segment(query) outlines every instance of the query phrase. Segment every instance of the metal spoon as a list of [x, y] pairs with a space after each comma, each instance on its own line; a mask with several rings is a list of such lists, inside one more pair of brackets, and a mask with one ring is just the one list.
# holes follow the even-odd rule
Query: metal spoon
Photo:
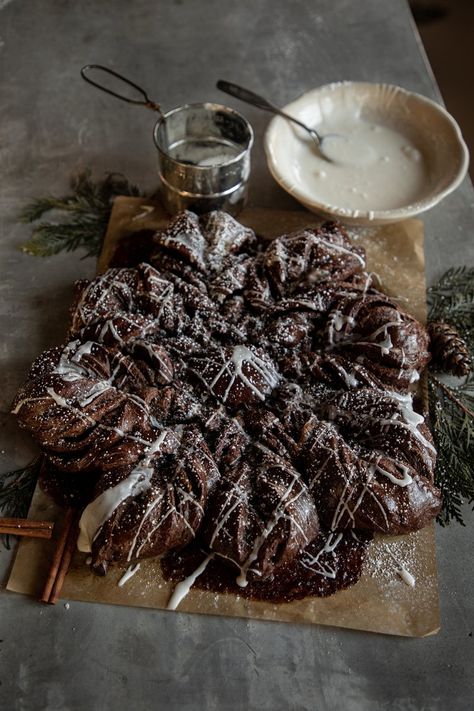
[[317, 149], [318, 153], [327, 161], [333, 163], [335, 160], [324, 152], [324, 141], [328, 138], [337, 136], [343, 138], [338, 134], [329, 134], [325, 136], [321, 136], [315, 129], [311, 128], [298, 119], [288, 114], [259, 95], [240, 86], [224, 80], [218, 80], [216, 84], [217, 88], [230, 95], [258, 108], [280, 116], [296, 124], [305, 130], [311, 137]]

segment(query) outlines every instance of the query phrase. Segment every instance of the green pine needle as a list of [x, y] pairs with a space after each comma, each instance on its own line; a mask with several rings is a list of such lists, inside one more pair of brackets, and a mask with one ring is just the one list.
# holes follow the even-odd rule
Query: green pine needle
[[428, 289], [428, 299], [430, 307], [429, 316], [429, 321], [443, 321], [455, 327], [464, 339], [471, 354], [474, 350], [474, 268], [461, 267], [449, 269], [436, 284]]
[[20, 214], [20, 221], [27, 223], [34, 223], [52, 213], [55, 221], [42, 222], [34, 226], [32, 236], [22, 249], [25, 253], [35, 256], [51, 256], [64, 251], [71, 251], [81, 248], [86, 250], [85, 256], [96, 256], [100, 253], [103, 239], [109, 219], [113, 200], [117, 195], [140, 196], [140, 191], [121, 174], [109, 173], [103, 180], [93, 181], [90, 170], [86, 170], [71, 180], [71, 194], [58, 198], [50, 196], [37, 199], [25, 207]]
[[[463, 525], [462, 507], [466, 504], [474, 505], [474, 373], [470, 374], [463, 384], [457, 387], [450, 387], [430, 372], [429, 377], [429, 390], [430, 412], [438, 454], [435, 476], [436, 484], [440, 487], [443, 498], [443, 508], [438, 520], [443, 526], [455, 520]], [[461, 267], [448, 270], [435, 285], [428, 289], [428, 299], [430, 307], [429, 321], [442, 321], [454, 326], [466, 344], [474, 364], [474, 268]]]
[[36, 226], [32, 237], [29, 242], [22, 247], [22, 251], [33, 256], [51, 256], [64, 251], [72, 251], [82, 247], [86, 250], [86, 256], [95, 256], [99, 254], [102, 242], [102, 236], [105, 225], [100, 220], [92, 221], [83, 220], [79, 223], [59, 224], [41, 223]]
[[470, 408], [474, 383], [473, 377], [464, 385], [458, 388], [449, 388], [431, 374], [429, 379], [431, 416], [434, 427], [434, 436], [438, 452], [438, 458], [436, 464], [435, 481], [443, 496], [443, 509], [438, 520], [444, 527], [453, 519], [464, 525], [461, 509], [465, 503], [474, 504], [474, 415]]

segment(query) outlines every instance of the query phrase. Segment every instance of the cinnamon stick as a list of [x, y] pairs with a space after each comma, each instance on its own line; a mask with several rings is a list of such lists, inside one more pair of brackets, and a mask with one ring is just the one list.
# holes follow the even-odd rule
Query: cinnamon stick
[[51, 604], [55, 604], [60, 596], [65, 577], [69, 567], [77, 542], [78, 532], [79, 512], [73, 508], [69, 508], [66, 513], [62, 530], [57, 542], [45, 586], [41, 597], [41, 601]]
[[0, 518], [0, 534], [10, 535], [25, 536], [37, 538], [51, 538], [54, 526], [54, 522], [42, 521], [38, 521], [16, 518]]

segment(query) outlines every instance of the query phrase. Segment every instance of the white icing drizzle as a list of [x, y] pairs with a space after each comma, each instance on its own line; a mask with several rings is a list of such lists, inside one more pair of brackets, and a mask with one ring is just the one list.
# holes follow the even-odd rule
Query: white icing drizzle
[[124, 298], [128, 297], [129, 304], [132, 304], [132, 294], [129, 285], [122, 279], [122, 275], [128, 270], [122, 269], [111, 269], [102, 276], [91, 282], [84, 290], [78, 303], [77, 309], [84, 323], [90, 320], [84, 316], [85, 305], [90, 298], [92, 293], [96, 298], [92, 299], [94, 303], [93, 308], [89, 307], [88, 310], [91, 314], [98, 312], [100, 307], [114, 289], [119, 291]]
[[342, 538], [342, 532], [336, 533], [331, 533], [328, 537], [323, 549], [324, 552], [333, 552], [336, 548]]
[[314, 242], [323, 244], [330, 249], [339, 252], [350, 255], [358, 260], [362, 267], [365, 267], [365, 262], [364, 258], [355, 252], [341, 245], [332, 242], [321, 237], [320, 235], [311, 233], [312, 239]]
[[122, 587], [137, 573], [140, 568], [140, 563], [136, 563], [135, 565], [129, 566], [125, 572], [117, 583], [118, 587]]
[[345, 485], [335, 510], [331, 524], [331, 530], [324, 546], [320, 549], [316, 555], [312, 555], [306, 552], [301, 559], [301, 565], [306, 568], [319, 575], [333, 579], [336, 577], [336, 568], [327, 561], [325, 562], [321, 560], [322, 554], [329, 553], [335, 555], [335, 551], [342, 538], [343, 533], [336, 531], [345, 512], [348, 515], [351, 521], [354, 522], [354, 515], [366, 495], [372, 497], [378, 506], [384, 518], [386, 525], [388, 525], [388, 519], [385, 510], [373, 492], [368, 488], [375, 472], [368, 469], [367, 479], [363, 486], [362, 490], [352, 509], [348, 506], [354, 492], [353, 481], [357, 476], [357, 471], [355, 477], [352, 472], [345, 479]]
[[[240, 483], [244, 475], [242, 474], [235, 483], [227, 496], [222, 508], [226, 511], [224, 515], [220, 520], [219, 518], [217, 522], [210, 540], [210, 547], [212, 547], [225, 523], [237, 506], [246, 500], [246, 495], [244, 490], [240, 487]], [[233, 496], [235, 500], [229, 508], [226, 507]]]
[[[402, 475], [399, 479], [380, 465], [381, 453], [378, 460], [374, 463], [368, 463], [368, 474], [367, 479], [357, 500], [351, 510], [349, 503], [354, 490], [352, 485], [353, 473], [345, 474], [345, 485], [335, 510], [331, 525], [331, 530], [336, 531], [344, 513], [348, 515], [350, 519], [354, 522], [354, 515], [366, 495], [371, 496], [382, 513], [386, 525], [388, 528], [388, 518], [385, 510], [375, 494], [370, 490], [369, 486], [375, 474], [379, 473], [386, 477], [393, 483], [403, 488], [411, 484], [413, 480], [408, 466], [385, 455], [387, 459], [393, 462]], [[430, 444], [417, 429], [419, 424], [424, 423], [424, 418], [413, 410], [412, 403], [412, 398], [411, 394], [401, 395], [397, 393], [388, 393], [389, 397], [397, 401], [398, 411], [403, 416], [404, 422], [394, 418], [385, 420], [381, 419], [381, 424], [386, 424], [406, 427], [428, 445]], [[332, 576], [332, 568], [321, 567], [319, 559], [324, 551], [322, 548], [316, 556], [308, 556], [302, 560], [302, 564], [322, 575]], [[310, 491], [326, 467], [331, 455], [330, 453], [328, 457], [309, 485]], [[329, 428], [325, 427], [316, 441], [320, 440], [327, 432]], [[408, 580], [408, 573], [403, 573]]]
[[99, 341], [103, 342], [108, 330], [113, 337], [118, 343], [118, 344], [122, 346], [124, 345], [124, 341], [119, 334], [113, 321], [113, 319], [108, 319], [104, 324], [101, 329], [98, 335]]
[[388, 355], [392, 349], [393, 345], [390, 334], [386, 330], [385, 332], [385, 336], [383, 340], [383, 341], [377, 343], [376, 345], [378, 345], [381, 349], [381, 353], [384, 355]]
[[342, 538], [342, 533], [330, 532], [324, 546], [323, 545], [316, 555], [312, 555], [307, 552], [302, 556], [301, 563], [302, 566], [323, 577], [327, 577], [334, 580], [336, 576], [336, 569], [327, 560], [325, 564], [321, 559], [321, 556], [325, 553], [329, 553], [334, 554], [334, 552]]
[[147, 280], [151, 283], [159, 285], [163, 290], [159, 295], [168, 294], [169, 290], [173, 290], [173, 284], [163, 277], [153, 268], [148, 265], [146, 276]]
[[[74, 415], [104, 431], [113, 432], [125, 439], [141, 444], [148, 450], [150, 442], [137, 435], [126, 433], [120, 428], [103, 424], [82, 409], [70, 403], [69, 400], [75, 399], [82, 408], [91, 402], [103, 392], [112, 387], [111, 383], [113, 382], [123, 362], [123, 356], [117, 355], [118, 364], [109, 378], [96, 382], [82, 400], [75, 398], [65, 398], [55, 391], [53, 387], [46, 388], [46, 395], [21, 399], [12, 412], [16, 414], [27, 403], [51, 399], [58, 405], [70, 411]], [[57, 368], [52, 372], [62, 376], [63, 380], [72, 381], [81, 378], [87, 379], [91, 376], [81, 365], [76, 362], [82, 355], [90, 353], [94, 343], [89, 341], [77, 348], [69, 362], [64, 358], [61, 365], [61, 357]], [[135, 403], [147, 416], [151, 424], [156, 424], [161, 430], [162, 426], [158, 423], [155, 418], [151, 418], [148, 407], [144, 400], [135, 394], [127, 393], [127, 399]], [[73, 352], [79, 341], [75, 341], [66, 346], [62, 355]]]
[[79, 523], [80, 531], [78, 541], [78, 549], [83, 552], [91, 552], [91, 546], [98, 532], [119, 506], [123, 502], [131, 496], [135, 496], [149, 488], [152, 470], [137, 466], [124, 480], [115, 486], [108, 489], [103, 492], [85, 508]]
[[393, 424], [403, 427], [411, 431], [418, 440], [427, 448], [436, 454], [436, 449], [422, 434], [418, 429], [418, 425], [424, 423], [424, 417], [413, 410], [412, 401], [412, 397], [411, 393], [403, 394], [392, 392], [386, 394], [399, 403], [398, 409], [404, 421], [403, 422], [397, 419], [381, 419], [379, 424], [384, 425], [393, 426]]
[[[127, 560], [129, 561], [135, 556], [139, 556], [141, 552], [166, 519], [174, 514], [180, 517], [194, 538], [195, 531], [190, 524], [186, 516], [180, 509], [181, 504], [188, 503], [196, 508], [202, 516], [204, 512], [203, 508], [197, 499], [188, 491], [179, 486], [175, 482], [174, 485], [168, 484], [148, 505], [143, 515], [137, 528], [128, 552]], [[144, 525], [157, 505], [162, 501], [171, 488], [174, 488], [174, 495], [170, 496], [170, 500], [174, 500], [175, 504], [167, 508], [164, 514], [159, 520], [154, 522], [153, 526], [144, 539], [137, 548], [138, 539]], [[208, 459], [213, 466], [214, 462], [203, 449], [201, 452], [202, 456]], [[153, 453], [148, 454], [148, 462]], [[179, 498], [175, 495], [179, 493]]]
[[407, 585], [410, 587], [415, 587], [416, 581], [416, 580], [412, 574], [403, 566], [402, 565], [399, 569], [398, 567], [397, 573], [399, 576], [403, 581]]
[[[76, 382], [80, 380], [87, 380], [91, 378], [91, 374], [79, 362], [82, 357], [91, 353], [94, 343], [90, 341], [80, 345], [80, 342], [76, 340], [66, 346], [61, 354], [58, 364], [53, 372], [61, 377], [64, 382]], [[100, 380], [94, 383], [88, 392], [81, 397], [75, 398], [80, 407], [86, 407], [107, 390], [114, 389], [112, 385], [116, 372], [116, 370], [108, 379]], [[48, 388], [47, 392], [57, 404], [72, 409], [65, 399], [60, 397], [52, 388]], [[18, 410], [19, 406], [15, 409]]]
[[[264, 400], [265, 396], [251, 381], [243, 372], [243, 364], [247, 362], [251, 363], [253, 367], [261, 376], [264, 381], [270, 388], [274, 388], [279, 383], [279, 377], [275, 369], [267, 364], [264, 360], [260, 358], [248, 348], [242, 345], [234, 346], [232, 357], [232, 361], [235, 366], [235, 373], [260, 399]], [[228, 396], [229, 387], [223, 400]]]
[[170, 371], [170, 364], [164, 360], [161, 356], [158, 348], [154, 349], [152, 345], [143, 339], [138, 339], [135, 343], [145, 350], [148, 354], [152, 362], [157, 361], [163, 369], [163, 374], [170, 380], [172, 379], [173, 375], [172, 371]]
[[399, 462], [392, 460], [398, 469], [400, 469], [402, 473], [402, 479], [395, 476], [390, 472], [383, 468], [380, 464], [380, 457], [376, 463], [369, 464], [369, 468], [372, 472], [374, 474], [378, 472], [389, 479], [393, 483], [403, 488], [407, 486], [412, 483], [413, 479], [409, 472], [409, 467]]
[[143, 219], [146, 217], [148, 217], [155, 211], [155, 207], [150, 205], [142, 205], [141, 207], [141, 211], [132, 217], [132, 221], [135, 221]]
[[149, 414], [149, 409], [146, 403], [142, 398], [137, 395], [133, 393], [127, 393], [127, 399], [135, 403], [145, 414], [149, 415], [150, 422], [156, 427], [161, 429], [162, 427], [158, 422], [155, 417]]
[[[114, 432], [120, 436], [140, 443], [148, 446], [149, 442], [138, 437], [130, 435], [125, 435], [124, 431], [117, 427], [105, 425], [97, 421], [91, 416], [79, 409], [69, 404], [66, 399], [62, 398], [59, 394], [55, 392], [53, 388], [47, 388], [46, 391], [48, 396], [60, 406], [69, 410], [82, 419], [106, 431]], [[47, 399], [46, 395], [38, 398], [27, 398], [20, 403], [22, 404], [30, 401]]]
[[73, 343], [77, 344], [81, 344], [76, 349], [74, 354], [71, 360], [77, 361], [81, 359], [84, 355], [88, 355], [92, 353], [93, 342], [89, 341], [82, 344], [78, 340]]
[[[49, 396], [55, 402], [60, 406], [68, 409], [72, 409], [66, 399], [62, 398], [59, 394], [55, 392], [54, 388], [50, 387], [46, 389], [46, 391]], [[44, 398], [40, 398], [38, 399], [42, 399]]]
[[324, 305], [325, 303], [321, 294], [317, 293], [318, 294], [312, 294], [310, 298], [304, 298], [304, 296], [300, 296], [289, 299], [285, 299], [281, 301], [279, 305], [282, 310], [289, 307], [296, 305], [302, 308], [318, 312], [324, 310]]
[[104, 491], [84, 509], [79, 524], [80, 531], [78, 541], [78, 550], [85, 552], [90, 552], [92, 543], [102, 527], [120, 505], [129, 497], [138, 495], [150, 487], [153, 470], [149, 465], [154, 454], [158, 452], [170, 430], [163, 430], [155, 441], [151, 443], [147, 443], [148, 447], [143, 457], [126, 478], [115, 486]]
[[80, 407], [85, 407], [92, 403], [94, 400], [106, 391], [112, 389], [116, 390], [110, 385], [109, 381], [99, 381], [94, 384], [87, 394], [86, 394], [81, 398], [77, 398], [77, 401]]
[[280, 379], [278, 373], [271, 364], [269, 364], [244, 345], [238, 345], [234, 347], [230, 360], [225, 361], [223, 365], [208, 387], [212, 391], [226, 370], [231, 375], [230, 380], [222, 399], [225, 403], [237, 378], [240, 378], [245, 385], [261, 400], [265, 400], [265, 395], [250, 379], [243, 371], [244, 363], [249, 363], [255, 371], [259, 374], [266, 385], [271, 389], [277, 385]]
[[[400, 325], [401, 321], [400, 315], [397, 312], [398, 320], [394, 321], [389, 321], [368, 336], [366, 341], [354, 341], [359, 345], [371, 345], [379, 347], [381, 350], [382, 355], [388, 355], [393, 348], [393, 344], [388, 329], [390, 327], [396, 327]], [[383, 338], [380, 342], [376, 340], [380, 334], [383, 334]]]
[[410, 587], [415, 587], [416, 581], [415, 577], [408, 571], [404, 565], [399, 562], [390, 549], [389, 545], [385, 545], [385, 549], [389, 554], [394, 562], [396, 567], [396, 571], [398, 575], [405, 584]]
[[14, 409], [11, 410], [12, 414], [17, 414], [20, 410], [25, 404], [40, 401], [45, 399], [44, 395], [37, 397], [29, 397], [19, 400], [17, 404]]
[[[367, 478], [362, 488], [361, 492], [352, 509], [349, 508], [348, 504], [352, 495], [353, 491], [351, 487], [352, 481], [354, 477], [354, 472], [351, 471], [349, 477], [346, 477], [346, 483], [345, 487], [335, 511], [331, 525], [331, 530], [336, 530], [344, 513], [347, 513], [353, 524], [355, 520], [354, 515], [366, 495], [370, 496], [375, 501], [384, 518], [385, 524], [388, 527], [388, 518], [386, 512], [378, 498], [369, 487], [374, 475], [374, 471], [367, 469]], [[345, 500], [344, 495], [347, 490], [349, 495]], [[355, 471], [355, 478], [359, 475]]]
[[[144, 279], [146, 286], [153, 285], [154, 289], [147, 290], [147, 296], [159, 306], [159, 313], [157, 318], [152, 320], [151, 324], [148, 328], [155, 328], [163, 312], [170, 304], [170, 298], [173, 294], [174, 287], [167, 279], [163, 279], [154, 268], [149, 265], [140, 265], [131, 275], [129, 269], [111, 269], [102, 276], [97, 278], [84, 289], [77, 305], [73, 325], [75, 329], [82, 327], [104, 317], [104, 304], [111, 295], [112, 301], [109, 308], [105, 307], [106, 311], [117, 311], [121, 319], [133, 323], [126, 314], [133, 312], [136, 292], [136, 277]], [[122, 342], [114, 324], [105, 323], [103, 327], [102, 338], [109, 329], [118, 343]]]
[[160, 239], [163, 245], [169, 246], [180, 245], [184, 247], [196, 258], [202, 263], [204, 262], [204, 249], [205, 241], [197, 226], [196, 227], [178, 219], [174, 221], [174, 225], [165, 232], [161, 234]]
[[174, 610], [176, 609], [189, 592], [196, 579], [203, 573], [211, 559], [214, 557], [214, 553], [210, 553], [193, 573], [181, 582], [177, 584], [168, 602], [167, 609]]
[[[145, 522], [148, 518], [153, 510], [163, 499], [165, 495], [165, 491], [161, 491], [156, 498], [151, 501], [146, 510], [141, 520], [131, 544], [126, 560], [130, 561], [134, 554], [139, 535]], [[149, 541], [154, 532], [155, 532], [167, 517], [173, 513], [175, 509], [173, 508], [168, 510], [165, 514], [147, 535], [137, 549], [135, 555], [138, 556]]]
[[78, 362], [82, 357], [90, 354], [94, 344], [90, 340], [83, 344], [77, 340], [67, 344], [61, 354], [59, 362], [54, 371], [61, 376], [64, 381], [69, 382], [73, 382], [88, 377], [87, 370]]
[[306, 552], [301, 561], [301, 565], [306, 568], [319, 575], [333, 579], [336, 577], [336, 571], [335, 567], [331, 566], [329, 562], [320, 561], [321, 556], [324, 551], [323, 547], [314, 557]]
[[358, 381], [354, 374], [349, 372], [341, 365], [337, 364], [338, 371], [343, 377], [347, 387], [352, 388], [358, 388]]
[[296, 469], [293, 474], [292, 480], [289, 486], [280, 499], [270, 518], [267, 522], [261, 534], [256, 537], [252, 551], [245, 562], [240, 567], [240, 573], [236, 579], [237, 584], [241, 587], [245, 587], [248, 585], [247, 576], [249, 570], [251, 570], [251, 565], [257, 560], [261, 547], [280, 520], [283, 517], [288, 506], [296, 501], [301, 495], [303, 491], [302, 486], [292, 499], [287, 501], [288, 496], [290, 495], [296, 483], [299, 482], [300, 476]]
[[[241, 587], [247, 587], [247, 575], [250, 569], [259, 575], [259, 570], [252, 570], [251, 566], [257, 559], [262, 546], [280, 520], [287, 516], [287, 507], [297, 501], [305, 490], [301, 485], [298, 491], [292, 498], [288, 499], [296, 484], [300, 482], [300, 474], [294, 469], [292, 479], [289, 485], [278, 501], [263, 530], [255, 539], [252, 551], [241, 566], [236, 560], [226, 556], [219, 551], [215, 551], [216, 555], [230, 560], [240, 568], [240, 573], [236, 579], [237, 584]], [[238, 479], [232, 485], [221, 508], [222, 516], [216, 520], [215, 527], [210, 540], [210, 548], [214, 545], [226, 522], [238, 506], [247, 501], [247, 492], [240, 486], [245, 473], [242, 473]], [[274, 458], [275, 454], [259, 443], [258, 448]], [[292, 523], [298, 528], [307, 542], [309, 542], [304, 532], [293, 518]]]
[[340, 310], [336, 310], [329, 316], [328, 335], [328, 341], [330, 346], [334, 345], [334, 332], [340, 332], [345, 324], [352, 327], [356, 324], [356, 322], [353, 316], [343, 314]]
[[351, 316], [342, 314], [339, 310], [334, 313], [333, 319], [334, 329], [339, 332], [346, 323], [351, 326], [355, 325], [355, 319]]

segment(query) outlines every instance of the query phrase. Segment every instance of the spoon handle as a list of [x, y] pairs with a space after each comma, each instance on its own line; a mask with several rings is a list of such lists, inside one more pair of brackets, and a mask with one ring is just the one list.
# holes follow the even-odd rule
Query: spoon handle
[[236, 84], [223, 80], [218, 80], [216, 84], [217, 88], [232, 96], [249, 104], [268, 111], [278, 113], [279, 109], [261, 96]]
[[218, 80], [216, 84], [217, 88], [234, 97], [256, 107], [270, 112], [292, 121], [309, 133], [318, 144], [322, 141], [318, 133], [297, 119], [291, 116], [280, 109], [261, 96], [240, 86], [224, 80]]

